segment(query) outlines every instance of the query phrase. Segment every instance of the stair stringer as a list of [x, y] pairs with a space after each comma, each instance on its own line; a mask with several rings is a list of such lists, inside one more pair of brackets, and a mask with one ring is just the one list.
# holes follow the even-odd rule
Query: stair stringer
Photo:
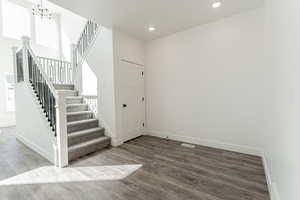
[[37, 98], [31, 86], [25, 82], [16, 83], [15, 92], [16, 116], [16, 134], [17, 139], [23, 143], [27, 146], [35, 151], [52, 163], [56, 165], [57, 163], [57, 142], [53, 132]]

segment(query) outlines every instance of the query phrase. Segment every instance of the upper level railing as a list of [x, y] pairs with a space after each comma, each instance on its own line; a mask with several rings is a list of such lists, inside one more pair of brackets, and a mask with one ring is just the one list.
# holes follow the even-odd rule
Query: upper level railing
[[82, 57], [84, 57], [88, 49], [95, 38], [96, 35], [99, 29], [100, 25], [89, 20], [86, 24], [84, 28], [76, 45], [77, 53]]
[[[74, 84], [78, 87], [80, 92], [83, 93], [82, 88], [82, 86], [84, 79], [82, 71], [83, 70], [82, 65], [85, 58], [86, 60], [86, 56], [88, 52], [92, 46], [100, 29], [100, 25], [90, 20], [88, 20], [84, 28], [76, 45], [73, 46], [72, 51], [72, 62], [73, 66], [76, 66], [73, 71], [74, 73]], [[98, 107], [97, 104], [97, 95], [92, 96], [90, 95], [83, 95], [84, 100], [88, 105], [90, 109], [94, 112], [95, 116], [97, 116]], [[79, 79], [77, 78], [80, 77]]]
[[52, 83], [57, 84], [73, 84], [73, 68], [71, 62], [64, 61], [51, 58], [41, 57], [37, 57], [37, 59], [41, 65], [41, 66], [44, 71], [46, 75]]

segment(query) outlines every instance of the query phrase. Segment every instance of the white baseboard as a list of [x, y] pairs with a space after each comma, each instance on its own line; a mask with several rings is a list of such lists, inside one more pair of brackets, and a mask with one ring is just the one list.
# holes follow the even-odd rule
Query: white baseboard
[[16, 126], [16, 124], [12, 124], [14, 125], [0, 125], [0, 128], [12, 128]]
[[258, 156], [262, 157], [264, 169], [265, 171], [267, 182], [271, 200], [280, 200], [280, 198], [276, 183], [272, 182], [271, 178], [270, 169], [268, 165], [265, 153], [262, 150], [255, 148], [247, 146], [237, 145], [235, 144], [225, 143], [213, 140], [207, 140], [199, 138], [182, 136], [170, 133], [166, 133], [157, 131], [145, 130], [144, 133], [145, 135], [149, 135], [163, 138], [167, 138], [173, 140], [194, 144], [206, 146], [221, 149], [237, 152], [242, 153]]
[[274, 198], [272, 192], [273, 191], [272, 188], [272, 182], [270, 173], [270, 169], [268, 164], [267, 161], [266, 156], [262, 151], [262, 155], [261, 155], [263, 163], [265, 174], [267, 182], [269, 192], [271, 200], [277, 200], [275, 199]]
[[271, 200], [280, 200], [279, 191], [278, 193], [277, 185], [276, 183], [272, 181], [271, 177], [270, 170], [267, 160], [266, 155], [265, 153], [262, 153], [261, 157], [262, 157], [264, 169], [267, 181], [268, 187], [269, 192]]
[[43, 157], [47, 159], [49, 161], [54, 164], [55, 163], [54, 158], [56, 156], [51, 155], [35, 144], [29, 141], [25, 138], [22, 136], [18, 134], [16, 136], [17, 140], [18, 140], [27, 146], [32, 149]]
[[269, 193], [271, 193], [270, 197], [271, 195], [271, 200], [281, 200], [277, 186], [277, 184], [273, 182], [272, 185], [272, 189], [271, 187], [272, 192]]
[[257, 156], [261, 156], [261, 150], [252, 147], [239, 145], [227, 143], [219, 142], [219, 141], [203, 139], [199, 138], [183, 136], [174, 134], [160, 132], [156, 131], [146, 130], [144, 131], [145, 135], [149, 135], [163, 138], [167, 138], [173, 140], [189, 143], [194, 144], [211, 147], [219, 149], [222, 149], [241, 153], [253, 155]]
[[116, 147], [121, 146], [123, 143], [124, 142], [119, 139], [111, 138], [111, 146]]

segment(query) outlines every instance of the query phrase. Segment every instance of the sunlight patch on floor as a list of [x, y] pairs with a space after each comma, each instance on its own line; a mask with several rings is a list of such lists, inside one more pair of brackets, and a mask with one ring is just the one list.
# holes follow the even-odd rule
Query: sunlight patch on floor
[[83, 167], [79, 167], [59, 168], [52, 166], [48, 166], [35, 169], [15, 176], [4, 180], [0, 181], [0, 186], [20, 185], [27, 184], [33, 184], [54, 183], [77, 182], [94, 181], [98, 181], [119, 180], [125, 178], [143, 166], [141, 165], [113, 165], [111, 166], [105, 166]]

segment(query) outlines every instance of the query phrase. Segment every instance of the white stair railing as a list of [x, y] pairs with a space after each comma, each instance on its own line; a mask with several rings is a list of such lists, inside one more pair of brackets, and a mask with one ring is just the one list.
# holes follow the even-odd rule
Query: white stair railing
[[[98, 34], [100, 30], [100, 25], [90, 20], [88, 20], [81, 34], [77, 43], [78, 44], [72, 45], [72, 57], [71, 61], [73, 68], [73, 80], [74, 84], [79, 92], [82, 93], [82, 80], [83, 82], [82, 73], [82, 67], [84, 60], [85, 60], [88, 53], [96, 39]], [[97, 106], [97, 99], [98, 99], [96, 95], [93, 96], [89, 95], [82, 95], [85, 101], [93, 112], [94, 112], [95, 116], [97, 116], [98, 107]]]
[[[84, 58], [87, 52], [94, 40], [96, 35], [98, 32], [100, 25], [89, 20], [86, 24], [84, 28], [76, 45], [76, 49], [78, 54], [80, 55], [77, 57], [79, 59], [79, 57]], [[77, 60], [80, 62], [83, 60], [81, 59], [81, 60]]]
[[48, 77], [52, 83], [57, 84], [73, 84], [73, 68], [71, 62], [64, 61], [51, 58], [41, 57], [37, 57], [37, 59], [41, 65], [45, 73]]
[[90, 110], [93, 111], [93, 112], [95, 116], [96, 117], [97, 117], [98, 109], [98, 99], [97, 95], [83, 95], [84, 101], [89, 107]]
[[77, 43], [72, 45], [71, 48], [71, 61], [73, 69], [73, 82], [75, 86], [78, 90], [80, 92], [82, 92], [82, 65], [92, 45], [95, 41], [100, 30], [100, 25], [90, 20], [89, 19], [83, 29], [82, 33], [81, 33]]

